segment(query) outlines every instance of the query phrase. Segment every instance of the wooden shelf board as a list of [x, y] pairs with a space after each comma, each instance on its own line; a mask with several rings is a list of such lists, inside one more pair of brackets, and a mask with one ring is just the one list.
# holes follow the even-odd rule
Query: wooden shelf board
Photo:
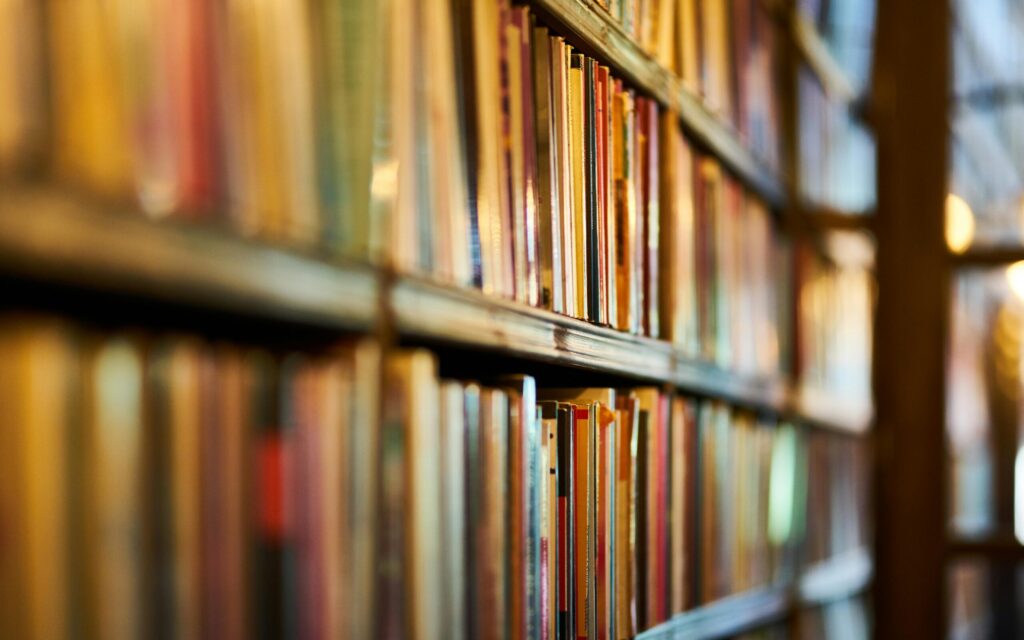
[[677, 76], [644, 51], [604, 9], [587, 0], [530, 0], [531, 4], [553, 19], [602, 62], [611, 66], [638, 89], [648, 94], [678, 114], [685, 128], [692, 138], [707, 148], [733, 171], [747, 186], [775, 208], [781, 208], [786, 199], [784, 187], [779, 177], [758, 160], [740, 141], [734, 129], [708, 107], [704, 101]]
[[673, 362], [671, 347], [666, 343], [617, 331], [514, 302], [494, 299], [472, 289], [461, 289], [414, 278], [405, 277], [396, 279], [390, 300], [398, 334], [496, 350], [510, 354], [661, 382], [670, 380]]
[[963, 558], [982, 558], [994, 561], [1007, 562], [1024, 562], [1024, 545], [1011, 533], [997, 533], [995, 534], [976, 537], [955, 537], [948, 543], [948, 551], [950, 555]]
[[805, 203], [801, 207], [801, 214], [812, 229], [823, 231], [841, 230], [862, 231], [873, 231], [875, 220], [874, 211], [865, 211], [859, 212], [845, 211], [825, 206]]
[[677, 640], [725, 638], [783, 620], [798, 608], [812, 607], [854, 596], [867, 589], [873, 577], [873, 564], [870, 553], [865, 549], [855, 549], [814, 565], [804, 571], [794, 584], [765, 587], [730, 596], [675, 616], [666, 622], [640, 633], [636, 640]]
[[796, 597], [799, 603], [805, 606], [822, 604], [844, 599], [862, 592], [869, 586], [873, 573], [873, 565], [870, 552], [862, 547], [838, 555], [830, 559], [814, 565], [805, 571], [797, 582]]
[[0, 193], [0, 270], [9, 275], [220, 310], [327, 327], [364, 329], [372, 325], [379, 309], [376, 273], [367, 267], [321, 260], [196, 225], [152, 220], [130, 211], [113, 212], [104, 207], [49, 187], [4, 187]]
[[827, 394], [805, 390], [801, 392], [795, 392], [792, 402], [790, 412], [797, 421], [807, 425], [851, 435], [861, 435], [867, 433], [873, 423], [874, 413], [873, 408], [868, 404], [831, 397]]
[[680, 357], [675, 362], [672, 382], [676, 387], [698, 394], [722, 399], [748, 408], [766, 410], [781, 414], [787, 410], [787, 386], [782, 379], [753, 379], [730, 373], [714, 366]]
[[[371, 330], [381, 318], [381, 272], [365, 265], [327, 260], [195, 224], [149, 219], [127, 209], [120, 211], [48, 186], [5, 186], [0, 197], [0, 273], [17, 278], [64, 284], [79, 288], [300, 323], [305, 325], [350, 330]], [[675, 387], [684, 392], [835, 429], [860, 432], [843, 421], [849, 414], [827, 406], [795, 406], [783, 378], [751, 379], [682, 356], [667, 342], [628, 334], [510, 301], [496, 300], [478, 292], [411, 277], [395, 277], [387, 296], [398, 335], [502, 352], [514, 356], [609, 373]]]
[[789, 590], [783, 586], [759, 589], [735, 595], [675, 616], [668, 621], [638, 634], [637, 640], [680, 640], [724, 638], [783, 619], [788, 615], [791, 605]]
[[811, 21], [796, 11], [791, 22], [791, 32], [800, 54], [815, 73], [831, 98], [839, 100], [849, 105], [854, 104], [859, 97], [853, 83], [829, 50], [827, 44]]
[[515, 356], [531, 358], [669, 384], [692, 394], [725, 400], [737, 405], [780, 413], [786, 408], [786, 387], [781, 381], [748, 379], [722, 370], [712, 365], [683, 358], [667, 342], [621, 332], [518, 303], [488, 297], [476, 290], [458, 288], [413, 277], [398, 277], [395, 282], [390, 300], [398, 334], [502, 352]]

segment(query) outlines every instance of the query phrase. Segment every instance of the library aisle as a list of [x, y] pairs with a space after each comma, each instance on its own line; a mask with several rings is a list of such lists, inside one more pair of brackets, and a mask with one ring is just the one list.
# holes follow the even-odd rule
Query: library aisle
[[1024, 480], [1020, 451], [1024, 309], [1024, 138], [1020, 134], [1024, 10], [1002, 0], [960, 0], [925, 11], [904, 0], [640, 0], [0, 0], [0, 557], [0, 638], [607, 639], [1020, 637]]

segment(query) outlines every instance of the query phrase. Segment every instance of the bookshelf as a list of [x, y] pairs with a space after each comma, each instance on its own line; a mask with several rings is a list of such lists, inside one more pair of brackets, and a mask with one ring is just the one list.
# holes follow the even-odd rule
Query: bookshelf
[[[329, 257], [304, 245], [248, 238], [216, 225], [147, 217], [132, 208], [40, 180], [0, 182], [0, 276], [43, 286], [52, 284], [181, 306], [184, 312], [194, 308], [229, 312], [237, 316], [284, 321], [301, 333], [303, 328], [328, 329], [340, 336], [373, 337], [388, 347], [394, 338], [441, 348], [449, 344], [482, 355], [503, 354], [535, 363], [617, 376], [640, 385], [653, 384], [697, 398], [721, 401], [745, 414], [769, 415], [773, 421], [796, 423], [798, 430], [824, 430], [841, 437], [863, 438], [870, 432], [872, 410], [796, 389], [791, 370], [760, 378], [740, 375], [682, 353], [665, 340], [627, 333], [421, 276], [399, 273], [389, 267]], [[625, 80], [679, 116], [685, 133], [704, 153], [722, 163], [748, 190], [770, 206], [776, 227], [796, 208], [793, 181], [771, 170], [748, 149], [733, 126], [700, 95], [641, 48], [603, 8], [587, 0], [529, 0], [539, 20], [618, 73]], [[737, 593], [678, 615], [637, 635], [641, 638], [720, 638], [790, 620], [798, 610], [859, 594], [870, 588], [872, 573], [871, 551], [860, 549], [800, 570], [796, 579]], [[856, 99], [818, 35], [805, 20], [793, 18], [782, 35], [793, 40], [833, 94], [848, 102]], [[833, 212], [830, 217], [844, 221], [825, 227], [862, 227], [860, 217]]]
[[761, 380], [746, 378], [678, 354], [664, 341], [624, 333], [513, 302], [490, 298], [477, 291], [408, 276], [393, 277], [383, 286], [380, 271], [364, 264], [312, 257], [300, 251], [241, 239], [232, 234], [186, 224], [149, 219], [62, 189], [6, 184], [0, 204], [0, 265], [3, 275], [173, 303], [314, 327], [374, 333], [381, 322], [381, 303], [387, 305], [397, 335], [509, 354], [517, 357], [670, 385], [688, 392], [775, 414], [812, 426], [845, 433], [862, 433], [869, 427], [870, 415], [861, 406], [837, 406], [832, 398], [797, 395], [783, 379]]

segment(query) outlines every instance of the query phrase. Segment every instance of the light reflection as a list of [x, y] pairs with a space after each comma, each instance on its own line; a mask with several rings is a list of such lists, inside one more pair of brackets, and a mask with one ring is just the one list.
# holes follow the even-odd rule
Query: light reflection
[[946, 222], [945, 233], [947, 245], [952, 252], [960, 254], [967, 250], [974, 239], [975, 227], [975, 221], [973, 212], [965, 200], [956, 194], [950, 193], [946, 199]]
[[1007, 268], [1006, 273], [1007, 281], [1011, 290], [1018, 299], [1024, 300], [1024, 260], [1013, 263]]
[[786, 543], [791, 537], [793, 528], [796, 469], [796, 435], [794, 429], [789, 425], [782, 427], [774, 443], [771, 459], [769, 494], [769, 540], [777, 546]]

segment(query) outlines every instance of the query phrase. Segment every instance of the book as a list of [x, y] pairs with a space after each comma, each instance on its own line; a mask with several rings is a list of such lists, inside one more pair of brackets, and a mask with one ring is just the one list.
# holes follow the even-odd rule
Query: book
[[120, 335], [105, 339], [90, 340], [83, 351], [83, 402], [79, 440], [81, 457], [74, 483], [81, 489], [76, 500], [81, 500], [80, 521], [72, 524], [82, 544], [71, 559], [81, 563], [80, 602], [82, 617], [78, 623], [85, 632], [105, 637], [130, 637], [143, 627], [143, 560], [141, 546], [143, 506], [142, 502], [143, 402], [144, 371], [141, 351], [133, 336]]
[[0, 319], [0, 436], [5, 444], [0, 449], [0, 518], [5, 524], [5, 561], [0, 564], [0, 635], [39, 638], [67, 635], [75, 625], [69, 600], [76, 590], [67, 588], [76, 575], [72, 569], [79, 561], [80, 539], [75, 534], [73, 487], [78, 487], [75, 460], [79, 453], [72, 445], [82, 440], [73, 432], [82, 415], [74, 403], [79, 394], [80, 350], [71, 328], [53, 319], [19, 316]]
[[442, 489], [442, 512], [441, 531], [442, 557], [439, 567], [443, 591], [442, 628], [446, 630], [447, 637], [459, 639], [467, 637], [466, 621], [467, 617], [465, 594], [469, 583], [464, 553], [468, 529], [466, 516], [468, 512], [466, 466], [467, 458], [466, 451], [467, 419], [466, 410], [467, 394], [463, 384], [456, 381], [443, 381], [440, 390], [440, 462]]
[[386, 360], [389, 402], [385, 405], [382, 466], [384, 527], [393, 531], [382, 550], [393, 569], [381, 583], [385, 633], [406, 633], [413, 637], [438, 637], [441, 632], [441, 586], [437, 569], [441, 559], [440, 517], [441, 503], [441, 471], [438, 464], [440, 394], [434, 355], [424, 350], [413, 350], [391, 355]]

